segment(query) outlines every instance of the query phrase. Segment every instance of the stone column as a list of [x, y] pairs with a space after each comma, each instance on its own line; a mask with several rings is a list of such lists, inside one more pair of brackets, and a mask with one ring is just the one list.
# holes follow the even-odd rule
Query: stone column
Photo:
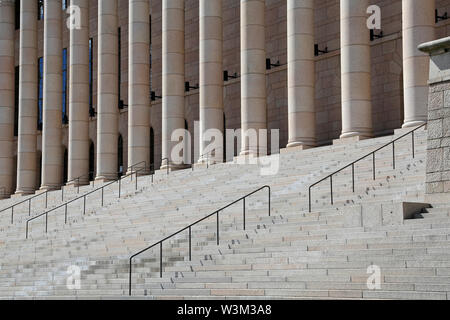
[[[79, 184], [83, 185], [89, 182], [89, 99], [89, 0], [72, 0], [70, 5], [80, 8], [80, 25], [76, 27], [72, 26], [70, 30], [70, 52], [69, 67], [70, 71], [69, 82], [69, 133], [68, 156], [68, 179], [75, 185]], [[82, 176], [84, 176], [78, 181], [72, 181]], [[71, 11], [71, 16], [76, 13], [76, 11]]]
[[143, 162], [133, 169], [143, 168], [150, 165], [150, 99], [149, 95], [150, 89], [150, 80], [149, 76], [150, 68], [150, 21], [149, 17], [150, 13], [148, 0], [129, 0], [129, 86], [128, 92], [129, 98], [128, 121], [128, 160], [129, 166]]
[[14, 127], [15, 88], [15, 29], [15, 7], [12, 1], [0, 3], [0, 199], [8, 196], [13, 192], [12, 188], [13, 182], [13, 168], [14, 164], [13, 153]]
[[342, 97], [342, 132], [341, 139], [353, 137], [357, 139], [371, 138], [373, 134], [372, 119], [371, 86], [371, 60], [370, 31], [367, 26], [367, 15], [366, 11], [369, 6], [369, 0], [340, 0], [341, 16], [341, 75]]
[[404, 123], [403, 127], [412, 127], [423, 124], [427, 121], [428, 87], [429, 57], [424, 53], [419, 51], [417, 48], [419, 44], [435, 39], [435, 6], [434, 1], [412, 0], [402, 0], [403, 29], [403, 60], [404, 82]]
[[[200, 44], [200, 129], [200, 156], [209, 151], [206, 149], [211, 142], [209, 137], [202, 136], [208, 130], [215, 130], [216, 134], [220, 131], [224, 135], [223, 120], [223, 29], [222, 4], [222, 0], [200, 0]], [[219, 141], [215, 141], [215, 145], [219, 147], [213, 151], [212, 155], [200, 157], [199, 162], [201, 163], [207, 161], [214, 163], [223, 162], [223, 138]]]
[[117, 178], [118, 164], [118, 123], [119, 119], [118, 98], [118, 71], [118, 5], [117, 0], [98, 0], [98, 99], [97, 122], [97, 175], [96, 180], [103, 181], [109, 181]]
[[163, 44], [162, 53], [162, 90], [163, 94], [162, 105], [162, 158], [169, 158], [169, 164], [165, 159], [162, 163], [162, 169], [167, 168], [167, 165], [174, 169], [182, 167], [181, 163], [174, 163], [171, 155], [172, 149], [179, 142], [171, 142], [171, 134], [178, 129], [184, 129], [184, 114], [185, 92], [184, 88], [185, 74], [185, 60], [184, 56], [185, 52], [185, 15], [184, 0], [162, 0], [162, 40]]
[[44, 51], [43, 66], [44, 70], [43, 83], [43, 121], [42, 144], [42, 183], [41, 190], [54, 190], [60, 188], [62, 181], [63, 162], [62, 145], [62, 43], [62, 8], [60, 0], [45, 0], [44, 5]]
[[[247, 155], [251, 154], [256, 155], [259, 153], [265, 154], [267, 151], [267, 140], [255, 142], [255, 139], [247, 139], [246, 134], [249, 130], [255, 130], [257, 136], [260, 129], [267, 129], [266, 100], [266, 66], [265, 62], [266, 58], [265, 43], [265, 0], [241, 0], [241, 106], [241, 118], [242, 140], [241, 155]], [[252, 138], [252, 133], [247, 135]]]
[[38, 89], [37, 79], [38, 75], [37, 60], [37, 1], [20, 1], [21, 6], [20, 11], [20, 37], [19, 58], [20, 62], [19, 91], [19, 120], [17, 170], [17, 189], [16, 194], [23, 195], [34, 193], [36, 188], [36, 151], [37, 117]]
[[289, 133], [289, 141], [287, 148], [297, 147], [300, 148], [307, 148], [315, 146], [316, 142], [315, 95], [315, 70], [314, 47], [314, 0], [287, 0], [287, 7], [288, 49], [288, 111]]

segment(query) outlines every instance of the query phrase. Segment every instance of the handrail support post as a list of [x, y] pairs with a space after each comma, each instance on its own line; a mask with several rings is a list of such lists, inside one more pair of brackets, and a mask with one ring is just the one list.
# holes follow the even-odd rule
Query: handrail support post
[[243, 201], [243, 229], [245, 232], [246, 228], [246, 198], [244, 198]]
[[163, 242], [160, 242], [160, 278], [163, 278], [163, 260], [162, 262], [163, 256]]
[[189, 229], [189, 261], [192, 261], [192, 231], [190, 226]]

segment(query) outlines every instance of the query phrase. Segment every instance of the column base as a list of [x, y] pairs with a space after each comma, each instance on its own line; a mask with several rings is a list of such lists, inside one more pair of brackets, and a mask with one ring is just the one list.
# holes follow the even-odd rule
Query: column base
[[233, 163], [235, 164], [246, 165], [250, 164], [251, 165], [257, 165], [258, 163], [258, 158], [259, 158], [256, 154], [252, 153], [247, 153], [249, 154], [241, 154], [233, 158]]
[[41, 186], [41, 188], [36, 192], [37, 194], [47, 192], [56, 191], [61, 189], [61, 185], [57, 186]]
[[426, 123], [428, 121], [424, 120], [414, 120], [412, 121], [407, 121], [403, 124], [402, 128], [412, 128], [420, 126]]
[[178, 171], [187, 169], [191, 167], [191, 165], [185, 164], [165, 164], [160, 167], [161, 172], [162, 171], [166, 171], [169, 170], [169, 172]]
[[117, 181], [117, 177], [119, 176], [116, 176], [116, 178], [103, 176], [99, 176], [95, 178], [95, 182], [97, 183], [101, 183], [102, 184], [110, 182]]
[[[222, 156], [221, 154], [222, 160], [218, 160], [217, 161], [217, 157], [212, 157], [208, 158], [204, 157], [199, 159], [197, 163], [198, 164], [205, 164], [210, 163], [208, 164], [212, 165], [220, 163], [223, 163], [223, 154]], [[218, 158], [220, 159], [220, 157]]]
[[[146, 170], [142, 170], [138, 172], [138, 176], [146, 176], [151, 174], [151, 173], [150, 169], [144, 169]], [[127, 172], [126, 171], [125, 175], [129, 175], [133, 174], [134, 177], [135, 173], [136, 172], [131, 170]]]
[[87, 186], [91, 184], [91, 181], [90, 181], [84, 180], [86, 181], [80, 181], [78, 184], [76, 181], [72, 181], [65, 184], [65, 187], [68, 188], [77, 188], [78, 186], [82, 187], [83, 186]]
[[267, 156], [267, 146], [264, 147], [266, 148], [261, 147], [261, 149], [255, 150], [247, 150], [241, 151], [238, 157], [241, 156], [247, 156], [260, 157]]
[[280, 154], [284, 154], [289, 153], [301, 151], [311, 149], [316, 147], [312, 145], [307, 145], [303, 143], [300, 143], [296, 142], [294, 143], [289, 143], [284, 149], [280, 149]]
[[16, 194], [11, 195], [11, 199], [19, 199], [26, 196], [34, 195], [37, 192], [35, 191], [25, 191], [19, 190], [14, 193]]
[[333, 140], [333, 145], [342, 145], [354, 143], [364, 140], [370, 139], [374, 137], [372, 136], [359, 134], [355, 134], [349, 133], [351, 134], [345, 134], [340, 137], [340, 139], [337, 139]]

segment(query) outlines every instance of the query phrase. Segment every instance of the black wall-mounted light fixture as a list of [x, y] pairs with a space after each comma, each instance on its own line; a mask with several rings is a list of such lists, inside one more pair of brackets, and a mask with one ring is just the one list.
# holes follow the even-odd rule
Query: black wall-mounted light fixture
[[266, 59], [266, 70], [271, 70], [273, 66], [274, 67], [278, 67], [281, 66], [280, 62], [278, 61], [275, 63], [274, 64], [272, 63], [270, 58]]
[[227, 70], [226, 69], [223, 73], [223, 80], [226, 82], [230, 80], [228, 79], [235, 79], [239, 78], [238, 74], [236, 73], [235, 73], [232, 75], [231, 76]]
[[158, 99], [162, 99], [162, 96], [157, 96], [155, 92], [156, 91], [151, 91], [151, 101], [156, 101]]
[[381, 31], [377, 34], [375, 34], [375, 32], [372, 28], [370, 31], [370, 41], [374, 41], [374, 40], [379, 38], [383, 38], [384, 34], [383, 36], [383, 31]]
[[445, 15], [439, 16], [439, 13], [437, 9], [435, 11], [435, 22], [437, 23], [442, 20], [447, 20], [448, 18], [448, 13], [446, 12], [443, 14]]
[[328, 47], [324, 47], [326, 48], [324, 50], [320, 50], [318, 44], [315, 44], [314, 47], [314, 54], [315, 56], [319, 56], [319, 55], [328, 53]]
[[92, 118], [96, 116], [97, 114], [97, 113], [93, 107], [90, 107], [89, 110], [89, 116]]
[[128, 107], [128, 105], [124, 103], [124, 102], [123, 100], [119, 100], [119, 109], [122, 110], [126, 107]]
[[199, 85], [198, 84], [195, 86], [191, 86], [189, 81], [187, 82], [185, 82], [185, 92], [189, 92], [192, 89], [199, 89]]

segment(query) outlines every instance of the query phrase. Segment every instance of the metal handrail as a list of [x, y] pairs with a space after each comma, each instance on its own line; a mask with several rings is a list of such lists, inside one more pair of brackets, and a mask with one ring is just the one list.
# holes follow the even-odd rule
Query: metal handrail
[[330, 174], [313, 184], [309, 188], [309, 212], [312, 213], [312, 202], [311, 191], [313, 187], [326, 180], [330, 179], [330, 191], [331, 205], [334, 205], [333, 181], [333, 177], [337, 174], [350, 167], [352, 168], [352, 186], [353, 194], [355, 191], [355, 164], [371, 156], [372, 156], [372, 162], [373, 180], [376, 180], [376, 153], [381, 150], [392, 145], [393, 167], [395, 171], [396, 167], [395, 143], [400, 140], [409, 135], [413, 136], [412, 137], [412, 156], [415, 160], [415, 132], [420, 129], [426, 126], [426, 123], [418, 127], [382, 146], [353, 162]]
[[31, 215], [31, 208], [32, 200], [45, 195], [45, 209], [49, 208], [48, 207], [48, 196], [49, 190], [46, 190], [46, 191], [30, 197], [26, 199], [16, 203], [11, 206], [8, 207], [1, 210], [0, 209], [0, 213], [4, 212], [10, 209], [11, 209], [11, 224], [14, 224], [14, 208], [24, 203], [28, 202], [28, 213], [30, 217]]
[[[26, 240], [28, 237], [29, 223], [41, 217], [45, 216], [45, 221], [46, 225], [45, 232], [48, 233], [48, 214], [61, 208], [65, 207], [65, 224], [67, 224], [67, 213], [68, 205], [78, 200], [83, 199], [83, 215], [87, 214], [86, 213], [86, 197], [100, 190], [102, 194], [101, 201], [101, 206], [104, 207], [104, 189], [112, 184], [119, 183], [118, 198], [122, 197], [121, 196], [121, 184], [122, 180], [126, 178], [134, 175], [136, 176], [135, 183], [135, 188], [137, 191], [138, 185], [138, 173], [147, 169], [146, 164], [144, 167], [131, 172], [123, 176], [100, 187], [81, 196], [66, 202], [63, 204], [45, 212], [30, 219], [26, 220]], [[145, 162], [141, 162], [140, 164]]]
[[221, 147], [217, 147], [219, 148], [214, 148], [214, 149], [208, 152], [201, 155], [200, 158], [203, 158], [205, 156], [207, 157], [206, 161], [207, 167], [208, 170], [209, 168], [209, 157], [212, 153], [217, 151], [219, 150], [223, 150], [223, 148]]
[[[80, 180], [83, 178], [88, 177], [89, 180], [89, 178], [94, 172], [92, 171], [88, 173], [71, 180], [67, 182], [66, 181], [66, 185], [68, 184], [76, 181], [77, 183], [76, 188], [77, 186], [77, 194], [81, 193], [80, 192]], [[65, 186], [63, 185], [62, 184], [61, 191], [61, 198], [63, 202], [64, 200], [64, 190]], [[93, 188], [95, 188], [95, 184], [93, 182]]]
[[243, 227], [246, 231], [246, 199], [264, 189], [268, 189], [268, 206], [269, 218], [271, 215], [271, 186], [266, 185], [227, 205], [199, 220], [182, 229], [175, 233], [152, 245], [146, 248], [131, 256], [129, 260], [129, 294], [131, 297], [132, 291], [132, 260], [136, 257], [159, 245], [160, 247], [160, 277], [163, 278], [163, 272], [162, 255], [163, 243], [168, 240], [187, 230], [189, 231], [189, 261], [192, 261], [192, 227], [213, 216], [217, 216], [217, 245], [221, 244], [220, 243], [219, 232], [219, 225], [220, 223], [219, 218], [220, 212], [228, 208], [241, 201], [243, 201]]

